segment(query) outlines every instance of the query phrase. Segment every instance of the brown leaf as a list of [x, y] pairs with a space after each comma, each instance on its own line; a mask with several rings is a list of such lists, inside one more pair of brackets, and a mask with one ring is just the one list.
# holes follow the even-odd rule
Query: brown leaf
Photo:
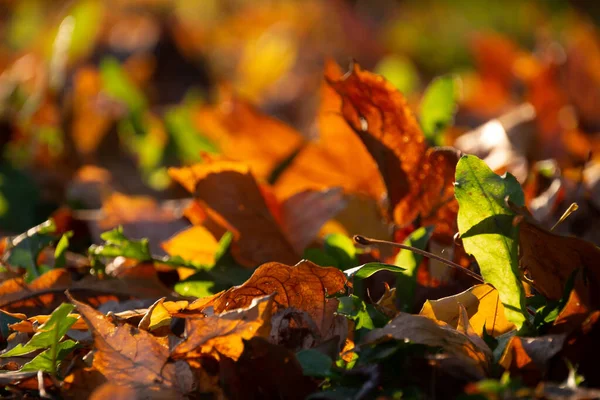
[[255, 298], [248, 308], [234, 310], [217, 315], [208, 316], [201, 318], [187, 318], [185, 331], [186, 339], [175, 348], [170, 355], [174, 358], [197, 358], [203, 355], [211, 355], [218, 359], [221, 355], [237, 361], [244, 349], [243, 341], [248, 340], [255, 336], [268, 337], [271, 329], [271, 314], [273, 306], [273, 296]]
[[180, 397], [190, 392], [194, 384], [192, 373], [187, 363], [183, 369], [175, 363], [168, 363], [169, 353], [167, 342], [158, 338], [143, 330], [138, 329], [130, 325], [117, 326], [108, 318], [88, 305], [77, 301], [69, 296], [69, 300], [75, 305], [77, 310], [90, 328], [93, 337], [96, 350], [93, 361], [93, 367], [99, 371], [113, 384], [131, 387], [147, 396], [166, 393], [172, 396]]
[[387, 192], [388, 215], [392, 216], [395, 223], [401, 227], [405, 227], [414, 221], [417, 216], [421, 216], [423, 225], [432, 224], [436, 226], [436, 234], [449, 241], [456, 231], [456, 214], [458, 207], [455, 199], [453, 186], [455, 167], [458, 161], [458, 153], [452, 149], [427, 149], [424, 136], [413, 114], [401, 93], [395, 87], [380, 76], [361, 69], [358, 65], [354, 64], [351, 70], [343, 76], [330, 69], [326, 72], [325, 79], [341, 98], [341, 113], [354, 134], [358, 136], [376, 163], [386, 186]]
[[209, 301], [202, 299], [198, 300], [198, 304], [192, 302], [190, 309], [213, 306], [216, 313], [248, 307], [255, 298], [274, 293], [274, 302], [277, 309], [288, 308], [292, 307], [307, 312], [315, 322], [321, 331], [330, 329], [334, 312], [337, 306], [337, 300], [325, 298], [344, 290], [347, 280], [343, 272], [336, 268], [330, 267], [321, 267], [309, 261], [304, 260], [293, 266], [272, 262], [261, 265], [244, 284], [229, 289], [217, 295]]
[[557, 300], [561, 298], [564, 292], [566, 282], [575, 270], [582, 268], [580, 272], [586, 279], [576, 281], [575, 290], [580, 293], [588, 293], [592, 307], [600, 307], [600, 269], [597, 262], [600, 258], [600, 249], [593, 244], [577, 238], [560, 236], [545, 230], [527, 221], [523, 221], [520, 225], [520, 262], [521, 268], [525, 269], [533, 281], [533, 286], [546, 297], [553, 300]]
[[528, 386], [532, 386], [538, 383], [541, 378], [543, 377], [549, 361], [552, 357], [561, 351], [566, 338], [566, 334], [560, 334], [556, 335], [549, 335], [532, 338], [513, 336], [510, 340], [499, 362], [506, 370], [510, 371], [511, 376], [520, 376]]
[[197, 111], [194, 116], [195, 121], [201, 132], [216, 143], [225, 156], [247, 163], [258, 178], [266, 180], [276, 167], [293, 153], [302, 143], [302, 136], [292, 128], [277, 120], [263, 114], [246, 101], [236, 96], [229, 90], [222, 90], [220, 102], [213, 106], [204, 107]]
[[455, 329], [443, 322], [432, 320], [426, 317], [405, 313], [401, 313], [382, 328], [374, 329], [365, 335], [363, 342], [368, 343], [390, 336], [397, 340], [403, 340], [407, 339], [412, 342], [434, 347], [440, 347], [448, 357], [447, 365], [452, 366], [448, 372], [455, 374], [463, 374], [473, 379], [482, 378], [487, 375], [491, 358], [491, 350], [480, 340], [474, 340], [469, 334]]
[[115, 400], [126, 400], [137, 399], [139, 398], [135, 390], [126, 386], [118, 385], [109, 382], [102, 385], [92, 392], [91, 397], [90, 395], [89, 400], [101, 400], [109, 398]]
[[[317, 142], [307, 144], [282, 174], [276, 183], [277, 194], [283, 199], [307, 189], [314, 189], [321, 190], [332, 187], [342, 187], [345, 192], [360, 194], [381, 201], [385, 195], [386, 191], [383, 181], [376, 164], [361, 141], [352, 131], [340, 113], [342, 99], [329, 84], [323, 83], [321, 90], [321, 101], [318, 118], [320, 136]], [[325, 66], [326, 76], [342, 76], [339, 66], [334, 61], [328, 61]]]
[[227, 396], [232, 399], [304, 399], [318, 388], [310, 378], [303, 376], [302, 368], [296, 359], [293, 353], [283, 347], [271, 344], [266, 339], [259, 337], [255, 337], [244, 342], [244, 351], [236, 363], [228, 359], [221, 360], [221, 376]]
[[233, 233], [235, 242], [232, 246], [232, 252], [237, 261], [243, 265], [252, 267], [268, 261], [277, 261], [291, 263], [296, 262], [299, 258], [272, 214], [267, 205], [258, 185], [248, 167], [238, 162], [226, 161], [217, 161], [200, 164], [190, 167], [169, 169], [169, 174], [189, 191], [195, 194], [196, 199], [206, 208], [210, 216]]
[[298, 193], [288, 198], [281, 204], [282, 222], [282, 227], [290, 241], [296, 252], [301, 253], [315, 238], [323, 224], [334, 216], [345, 207], [346, 203], [341, 189], [336, 188], [320, 191], [313, 191], [309, 190]]

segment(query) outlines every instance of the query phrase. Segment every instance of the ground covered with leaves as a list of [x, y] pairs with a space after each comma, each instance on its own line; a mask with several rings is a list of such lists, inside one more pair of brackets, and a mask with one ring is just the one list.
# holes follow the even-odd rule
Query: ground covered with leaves
[[[8, 398], [97, 399], [438, 399], [587, 399], [600, 398], [600, 178], [600, 32], [579, 9], [539, 2], [478, 6], [479, 2], [404, 2], [400, 5], [370, 2], [118, 1], [112, 6], [93, 0], [71, 1], [52, 8], [47, 1], [27, 0], [3, 4], [0, 57], [0, 396]], [[437, 27], [437, 34], [418, 31], [423, 24]]]

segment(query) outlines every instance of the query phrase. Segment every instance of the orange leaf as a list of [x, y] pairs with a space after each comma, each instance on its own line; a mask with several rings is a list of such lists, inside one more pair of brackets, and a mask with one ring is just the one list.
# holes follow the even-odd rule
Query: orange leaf
[[[320, 137], [319, 142], [307, 144], [280, 177], [276, 183], [276, 189], [280, 198], [285, 198], [307, 189], [322, 189], [337, 186], [342, 187], [346, 192], [365, 195], [379, 201], [385, 196], [386, 190], [381, 176], [374, 161], [361, 141], [353, 132], [340, 113], [342, 101], [340, 97], [330, 85], [323, 83], [321, 90], [321, 102], [318, 119], [320, 131]], [[326, 77], [341, 76], [340, 68], [332, 60], [326, 63]]]
[[117, 385], [129, 386], [146, 395], [160, 391], [176, 397], [180, 397], [191, 391], [193, 384], [193, 375], [188, 365], [182, 362], [168, 363], [169, 357], [169, 349], [166, 341], [158, 338], [143, 330], [138, 329], [130, 325], [116, 326], [110, 319], [86, 304], [77, 301], [69, 296], [70, 301], [75, 305], [77, 310], [90, 328], [93, 337], [96, 350], [93, 360], [93, 367], [102, 373], [108, 380]]
[[242, 353], [244, 348], [243, 340], [247, 340], [255, 336], [268, 337], [271, 329], [271, 314], [273, 306], [273, 296], [258, 297], [253, 300], [248, 308], [234, 310], [218, 315], [207, 316], [202, 318], [186, 318], [185, 340], [176, 347], [170, 355], [174, 358], [198, 358], [204, 354], [208, 354], [218, 358], [222, 355], [237, 360]]
[[197, 305], [191, 303], [190, 308], [197, 308], [200, 304], [204, 308], [212, 305], [216, 313], [248, 307], [255, 298], [274, 293], [274, 304], [279, 309], [293, 307], [307, 312], [322, 331], [330, 328], [334, 311], [337, 305], [337, 299], [327, 299], [326, 295], [333, 295], [344, 290], [347, 280], [342, 271], [332, 267], [321, 267], [309, 261], [304, 260], [293, 266], [272, 262], [261, 265], [245, 283], [239, 286], [231, 288], [217, 295], [208, 303], [201, 298]]
[[119, 193], [114, 193], [103, 201], [102, 210], [105, 216], [100, 222], [101, 229], [109, 229], [119, 225], [143, 221], [162, 222], [170, 221], [175, 219], [174, 214], [170, 211], [161, 208], [153, 198], [144, 196], [130, 196]]
[[161, 244], [162, 248], [171, 256], [179, 256], [184, 259], [196, 262], [201, 264], [210, 265], [214, 264], [215, 258], [215, 254], [218, 248], [218, 242], [210, 232], [205, 228], [201, 226], [193, 226], [178, 233], [167, 241]]
[[202, 133], [217, 143], [223, 154], [234, 159], [247, 163], [259, 179], [267, 179], [276, 167], [293, 153], [302, 144], [302, 136], [292, 128], [277, 120], [261, 113], [246, 101], [233, 95], [231, 91], [223, 89], [221, 93], [221, 100], [217, 105], [201, 108], [195, 115], [195, 120]]
[[232, 247], [232, 252], [238, 263], [251, 267], [269, 261], [277, 261], [293, 263], [299, 258], [268, 208], [258, 185], [248, 167], [238, 162], [221, 160], [182, 168], [169, 168], [169, 174], [189, 191], [194, 193], [195, 197], [206, 209], [209, 216], [234, 234], [235, 241]]

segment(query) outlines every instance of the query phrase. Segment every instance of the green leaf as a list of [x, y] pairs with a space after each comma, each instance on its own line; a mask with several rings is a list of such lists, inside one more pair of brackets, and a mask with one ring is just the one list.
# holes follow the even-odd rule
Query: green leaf
[[68, 249], [69, 245], [69, 238], [73, 237], [73, 233], [74, 232], [71, 231], [64, 233], [56, 246], [54, 257], [55, 257], [55, 263], [54, 268], [61, 268], [65, 266], [66, 262], [66, 253]]
[[[413, 309], [414, 295], [417, 283], [417, 270], [422, 261], [423, 256], [408, 250], [401, 250], [397, 255], [394, 264], [405, 269], [398, 276], [396, 282], [396, 296], [401, 305], [403, 311], [408, 312]], [[423, 250], [425, 249], [433, 231], [433, 227], [421, 227], [413, 232], [404, 242], [405, 245], [411, 246]]]
[[202, 160], [200, 156], [201, 152], [215, 153], [219, 153], [219, 148], [210, 140], [202, 135], [196, 128], [192, 120], [188, 107], [184, 106], [170, 108], [165, 114], [165, 126], [173, 141], [178, 155], [181, 160], [187, 163], [198, 162]]
[[446, 128], [453, 123], [454, 116], [456, 112], [457, 106], [458, 89], [457, 78], [453, 76], [442, 76], [433, 80], [427, 88], [421, 103], [419, 118], [422, 129], [427, 140], [431, 143], [437, 145], [442, 145], [441, 134]]
[[58, 367], [58, 364], [72, 351], [78, 346], [77, 342], [69, 339], [59, 343], [55, 346], [48, 349], [38, 355], [29, 362], [23, 365], [20, 371], [22, 372], [31, 371], [38, 371], [40, 370], [49, 373], [55, 373]]
[[56, 240], [55, 236], [48, 235], [56, 230], [54, 222], [50, 219], [41, 224], [30, 229], [24, 233], [13, 238], [10, 242], [5, 261], [10, 265], [27, 269], [28, 281], [40, 276], [40, 271], [37, 264], [37, 259], [41, 251]]
[[356, 255], [356, 249], [352, 240], [343, 234], [334, 233], [326, 236], [324, 240], [324, 247], [325, 253], [334, 259], [338, 262], [338, 268], [345, 269], [356, 266], [358, 262]]
[[100, 235], [105, 242], [105, 244], [100, 246], [94, 245], [90, 246], [89, 253], [95, 256], [114, 257], [122, 256], [128, 258], [132, 258], [141, 261], [152, 261], [152, 256], [150, 252], [148, 239], [136, 240], [129, 239], [124, 235], [122, 225], [112, 230], [105, 232]]
[[304, 250], [302, 258], [310, 261], [318, 265], [323, 266], [330, 266], [334, 267], [339, 268], [338, 261], [333, 257], [326, 253], [325, 251], [318, 248], [308, 248]]
[[413, 92], [419, 87], [419, 77], [418, 72], [411, 60], [405, 57], [397, 55], [391, 55], [385, 57], [379, 62], [375, 68], [375, 73], [382, 75], [400, 91], [405, 95], [411, 94]]
[[338, 298], [339, 301], [337, 313], [355, 321], [355, 329], [357, 330], [364, 328], [370, 330], [375, 328], [373, 321], [367, 310], [365, 302], [355, 295], [351, 295]]
[[70, 328], [76, 322], [76, 318], [69, 316], [75, 307], [72, 304], [64, 303], [54, 310], [47, 322], [40, 326], [37, 331], [26, 345], [19, 344], [14, 348], [7, 352], [0, 355], [0, 357], [10, 357], [28, 354], [34, 351], [42, 349], [55, 347]]
[[524, 291], [518, 266], [518, 226], [513, 225], [514, 212], [505, 204], [507, 197], [518, 206], [524, 206], [524, 197], [521, 187], [515, 177], [509, 174], [503, 177], [497, 175], [481, 160], [474, 156], [464, 156], [459, 160], [456, 171], [455, 195], [459, 204], [458, 227], [466, 252], [473, 255], [479, 264], [483, 278], [498, 290], [500, 299], [504, 305], [507, 319], [521, 329], [528, 320]]
[[[174, 291], [183, 296], [187, 296], [199, 298], [206, 297], [214, 294], [219, 291], [214, 289], [215, 283], [211, 280], [203, 280], [200, 275], [194, 274], [183, 281], [179, 282], [174, 285]], [[203, 274], [202, 277], [203, 277], [207, 274]]]
[[396, 265], [382, 263], [376, 262], [370, 262], [357, 267], [343, 271], [348, 278], [352, 278], [354, 283], [355, 283], [359, 280], [365, 279], [371, 276], [375, 273], [381, 271], [388, 271], [396, 273], [402, 273], [405, 269]]
[[329, 377], [332, 373], [331, 368], [333, 364], [333, 360], [328, 356], [314, 349], [305, 349], [307, 350], [302, 350], [296, 353], [296, 357], [302, 367], [304, 376], [321, 377]]
[[125, 71], [120, 64], [117, 59], [110, 57], [102, 60], [100, 64], [100, 74], [105, 92], [110, 96], [124, 103], [128, 108], [130, 113], [139, 116], [147, 107], [147, 100], [141, 91], [130, 79]]

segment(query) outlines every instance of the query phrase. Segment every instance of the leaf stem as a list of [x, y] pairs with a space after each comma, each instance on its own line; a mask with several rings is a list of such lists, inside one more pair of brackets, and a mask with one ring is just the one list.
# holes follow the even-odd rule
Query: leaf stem
[[482, 277], [476, 273], [458, 264], [429, 252], [410, 246], [398, 243], [387, 241], [364, 237], [356, 234], [353, 238], [356, 243], [364, 245], [385, 245], [410, 251], [440, 262], [450, 267], [461, 271], [478, 281], [483, 283], [484, 281]]

